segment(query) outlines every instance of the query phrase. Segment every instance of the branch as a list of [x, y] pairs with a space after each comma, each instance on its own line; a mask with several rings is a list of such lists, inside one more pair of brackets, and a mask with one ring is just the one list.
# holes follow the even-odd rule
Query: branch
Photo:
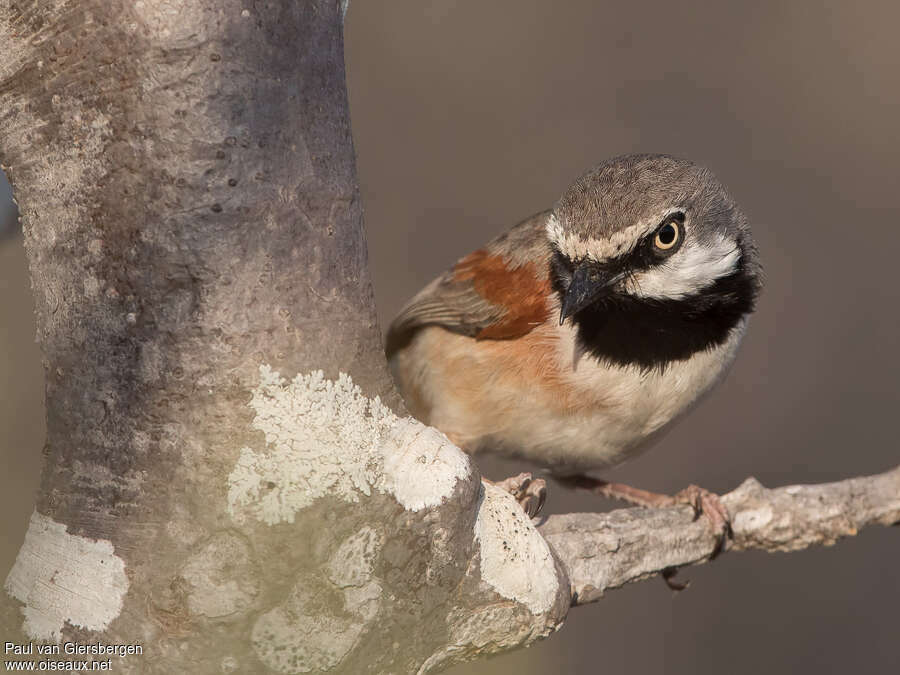
[[[674, 507], [662, 509], [624, 509], [606, 513], [582, 513], [550, 516], [538, 527], [568, 571], [573, 606], [600, 600], [605, 591], [682, 567], [705, 563], [713, 557], [716, 539], [703, 519], [693, 520], [690, 507]], [[721, 499], [731, 515], [734, 536], [727, 546], [727, 551], [758, 550], [780, 552], [799, 550], [814, 545], [833, 545], [839, 538], [855, 535], [862, 528], [873, 524], [900, 525], [900, 470], [900, 466], [882, 474], [819, 485], [795, 485], [769, 490], [752, 477]]]

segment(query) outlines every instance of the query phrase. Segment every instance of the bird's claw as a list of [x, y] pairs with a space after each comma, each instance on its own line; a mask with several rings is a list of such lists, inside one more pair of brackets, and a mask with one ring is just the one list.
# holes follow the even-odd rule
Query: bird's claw
[[696, 485], [690, 485], [673, 496], [673, 502], [690, 505], [694, 510], [695, 521], [702, 515], [707, 519], [713, 532], [717, 537], [717, 543], [711, 557], [715, 557], [724, 549], [728, 539], [732, 538], [733, 534], [731, 526], [730, 515], [718, 495]]
[[539, 514], [546, 500], [547, 492], [547, 485], [544, 479], [534, 479], [531, 473], [522, 473], [516, 476], [507, 478], [494, 484], [512, 495], [519, 503], [529, 518], [533, 518]]
[[732, 537], [730, 517], [727, 510], [717, 495], [696, 485], [691, 485], [672, 496], [651, 492], [620, 483], [615, 483], [583, 475], [576, 475], [560, 479], [563, 483], [575, 488], [585, 489], [607, 498], [617, 499], [640, 506], [657, 508], [685, 504], [690, 505], [694, 510], [695, 520], [703, 514], [718, 540], [710, 558], [716, 557], [724, 549], [728, 539]]
[[687, 589], [690, 585], [690, 579], [683, 582], [674, 581], [674, 577], [678, 574], [678, 567], [667, 567], [660, 574], [669, 589], [677, 593]]

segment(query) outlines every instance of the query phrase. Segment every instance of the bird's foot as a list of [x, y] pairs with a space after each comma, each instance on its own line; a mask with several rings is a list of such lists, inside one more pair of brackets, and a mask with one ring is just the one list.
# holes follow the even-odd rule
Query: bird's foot
[[702, 515], [706, 517], [712, 530], [717, 537], [717, 544], [711, 556], [714, 557], [723, 550], [726, 543], [733, 535], [729, 513], [718, 495], [698, 486], [692, 484], [677, 493], [672, 498], [674, 504], [689, 504], [694, 510], [694, 516], [695, 520]]
[[727, 540], [732, 537], [730, 517], [727, 510], [717, 495], [695, 485], [691, 485], [673, 496], [651, 492], [620, 483], [615, 483], [586, 476], [580, 475], [562, 478], [560, 482], [571, 487], [583, 489], [608, 498], [616, 499], [640, 506], [655, 508], [686, 504], [693, 508], [695, 520], [702, 515], [706, 518], [713, 532], [717, 537], [717, 544], [711, 556], [714, 557], [723, 550]]
[[546, 500], [547, 492], [546, 480], [533, 478], [532, 473], [523, 473], [497, 482], [482, 478], [483, 481], [494, 485], [510, 493], [519, 503], [529, 518], [533, 518], [539, 514]]

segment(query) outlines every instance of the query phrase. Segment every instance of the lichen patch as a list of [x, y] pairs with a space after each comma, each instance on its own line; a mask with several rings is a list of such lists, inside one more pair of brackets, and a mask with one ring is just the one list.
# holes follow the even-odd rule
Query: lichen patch
[[251, 634], [251, 642], [257, 657], [271, 669], [277, 672], [290, 673], [319, 672], [329, 670], [338, 665], [356, 644], [366, 625], [364, 618], [347, 611], [336, 613], [330, 610], [331, 603], [322, 598], [315, 584], [301, 580], [292, 588], [284, 603], [260, 616], [254, 625]]
[[336, 586], [341, 588], [365, 585], [370, 580], [377, 557], [383, 543], [383, 536], [371, 527], [365, 526], [344, 541], [330, 558], [325, 570], [330, 581]]
[[469, 475], [471, 467], [467, 457], [441, 434], [410, 418], [401, 420], [376, 398], [366, 398], [348, 375], [341, 373], [336, 381], [327, 380], [321, 371], [297, 376], [289, 383], [267, 365], [260, 367], [260, 384], [252, 393], [250, 405], [255, 414], [252, 426], [264, 434], [265, 448], [243, 447], [228, 480], [228, 512], [239, 523], [250, 517], [269, 524], [294, 521], [296, 513], [324, 496], [334, 496], [352, 503], [375, 489], [394, 495], [405, 508], [415, 510], [435, 506], [450, 496], [458, 480]]
[[554, 561], [548, 545], [513, 496], [499, 487], [489, 484], [483, 484], [484, 493], [475, 524], [475, 536], [480, 546], [480, 568], [482, 579], [501, 595], [525, 605], [535, 615], [551, 610], [559, 589], [559, 584]]
[[406, 509], [416, 511], [435, 504], [435, 494], [447, 495], [451, 494], [457, 482], [470, 474], [469, 458], [457, 448], [444, 434], [433, 427], [426, 426], [411, 418], [397, 421], [387, 442], [382, 446], [383, 466], [381, 488], [393, 494]]
[[251, 638], [255, 654], [274, 671], [291, 673], [329, 670], [337, 666], [356, 645], [362, 635], [378, 614], [383, 590], [379, 580], [372, 575], [383, 541], [382, 535], [372, 528], [365, 526], [340, 544], [324, 567], [326, 580], [317, 575], [301, 575], [283, 602], [258, 618], [252, 630]]
[[106, 540], [94, 540], [67, 533], [65, 525], [35, 511], [32, 515], [24, 543], [6, 580], [5, 589], [10, 595], [24, 604], [24, 631], [31, 639], [59, 642], [64, 623], [101, 632], [119, 615], [129, 586], [124, 561], [115, 554], [112, 543]]

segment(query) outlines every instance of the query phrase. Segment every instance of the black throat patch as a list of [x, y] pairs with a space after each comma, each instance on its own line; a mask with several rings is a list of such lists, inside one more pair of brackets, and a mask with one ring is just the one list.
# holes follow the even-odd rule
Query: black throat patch
[[[709, 286], [682, 300], [643, 298], [623, 293], [612, 293], [570, 317], [576, 327], [579, 347], [599, 359], [619, 365], [636, 365], [644, 369], [664, 368], [671, 362], [686, 359], [696, 353], [721, 345], [744, 316], [752, 312], [759, 286], [758, 280], [740, 264], [732, 274], [717, 279]], [[552, 277], [557, 294], [564, 292], [564, 285], [554, 273]]]

